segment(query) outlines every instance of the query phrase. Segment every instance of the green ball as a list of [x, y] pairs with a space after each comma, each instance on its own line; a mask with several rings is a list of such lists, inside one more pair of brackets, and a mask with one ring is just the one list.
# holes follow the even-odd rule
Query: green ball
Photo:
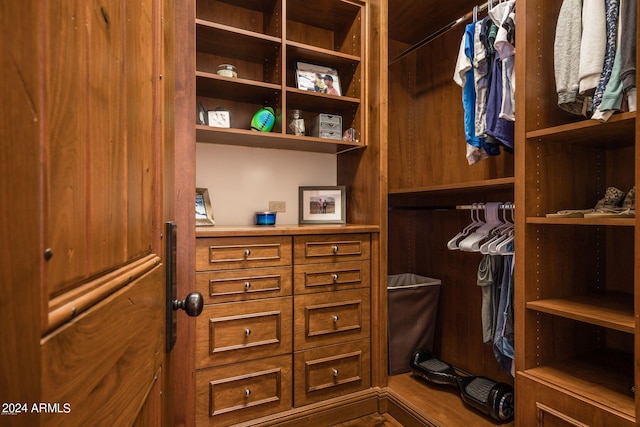
[[251, 129], [254, 130], [264, 132], [270, 132], [274, 126], [275, 120], [275, 115], [274, 110], [270, 107], [265, 107], [257, 111], [253, 117], [251, 123]]

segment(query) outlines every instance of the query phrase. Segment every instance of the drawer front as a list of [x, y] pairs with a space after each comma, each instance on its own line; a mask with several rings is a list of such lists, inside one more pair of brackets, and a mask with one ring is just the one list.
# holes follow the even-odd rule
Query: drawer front
[[240, 360], [246, 360], [288, 353], [292, 350], [291, 334], [292, 320], [292, 304], [291, 297], [235, 303], [219, 304], [205, 307], [202, 314], [196, 318], [196, 366], [199, 368], [236, 362]]
[[[611, 410], [607, 410], [601, 405], [597, 405], [576, 395], [563, 392], [564, 388], [547, 385], [538, 381], [524, 373], [518, 372], [516, 376], [516, 387], [518, 391], [515, 395], [516, 400], [515, 405], [517, 409], [517, 418], [521, 420], [537, 420], [535, 425], [541, 427], [562, 427], [603, 426], [630, 427], [636, 425], [634, 421], [635, 416], [634, 409], [633, 396], [623, 397], [628, 403], [628, 409], [627, 414]], [[622, 406], [622, 400], [616, 400], [616, 406]]]
[[240, 237], [218, 238], [202, 238], [196, 239], [196, 271], [237, 269], [248, 268], [285, 266], [291, 265], [292, 255], [292, 242], [291, 237], [283, 236], [270, 236], [266, 237]]
[[291, 267], [279, 267], [277, 268], [265, 268], [221, 271], [205, 272], [197, 272], [196, 277], [196, 290], [203, 295], [205, 304], [227, 302], [243, 301], [254, 299], [278, 297], [291, 295], [292, 281], [292, 272]]
[[196, 371], [196, 423], [200, 426], [208, 425], [213, 426], [230, 425], [290, 409], [292, 405], [292, 382], [291, 355], [285, 355], [221, 367], [201, 370]]
[[296, 350], [360, 339], [369, 338], [370, 330], [370, 298], [368, 289], [357, 289], [352, 290], [303, 295], [296, 297], [294, 310], [295, 314], [294, 337], [294, 346]]
[[343, 261], [358, 261], [370, 259], [370, 235], [363, 232], [363, 234], [314, 235], [306, 236], [294, 236], [294, 256], [295, 264], [322, 263]]
[[325, 264], [320, 264], [298, 265], [294, 266], [294, 289], [296, 294], [343, 290], [366, 287], [370, 286], [370, 261], [364, 261], [362, 262], [349, 262]]
[[363, 340], [344, 344], [294, 353], [294, 369], [296, 373], [294, 388], [294, 405], [297, 407], [350, 393], [370, 387], [370, 340]]

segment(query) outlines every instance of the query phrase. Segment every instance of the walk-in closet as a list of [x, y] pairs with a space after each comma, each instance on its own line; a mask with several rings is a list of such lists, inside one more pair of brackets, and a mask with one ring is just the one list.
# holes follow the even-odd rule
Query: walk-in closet
[[[392, 275], [410, 272], [442, 280], [433, 354], [469, 372], [514, 385], [516, 398], [515, 426], [637, 425], [638, 404], [633, 385], [637, 383], [638, 319], [638, 252], [637, 221], [634, 215], [634, 189], [639, 179], [636, 112], [627, 108], [627, 93], [611, 117], [598, 118], [588, 110], [569, 113], [558, 106], [554, 56], [557, 26], [565, 30], [568, 24], [558, 23], [562, 7], [581, 7], [589, 2], [522, 0], [516, 1], [514, 153], [504, 151], [472, 164], [468, 161], [461, 87], [453, 81], [459, 49], [466, 25], [487, 16], [487, 9], [504, 2], [450, 2], [413, 8], [394, 0], [389, 2], [388, 273]], [[474, 221], [474, 206], [513, 207], [515, 227], [514, 295], [515, 370], [506, 372], [490, 343], [483, 342], [483, 301], [478, 272], [484, 256], [480, 251], [447, 248], [450, 240]], [[451, 390], [419, 380], [408, 374], [389, 375], [388, 387], [444, 425], [481, 425], [488, 420], [465, 407], [456, 408]], [[603, 15], [616, 16], [608, 21], [637, 20], [637, 2], [602, 1]], [[618, 204], [607, 213], [592, 213], [598, 202], [611, 192], [610, 186], [621, 190]], [[621, 39], [638, 40], [637, 31], [628, 27], [613, 44], [618, 47]], [[602, 37], [611, 36], [610, 25], [602, 21]], [[498, 210], [499, 218], [510, 219], [503, 209]]]

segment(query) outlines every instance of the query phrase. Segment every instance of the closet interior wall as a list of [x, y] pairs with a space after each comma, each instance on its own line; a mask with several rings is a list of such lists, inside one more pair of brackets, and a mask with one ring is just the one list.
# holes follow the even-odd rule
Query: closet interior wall
[[[452, 80], [465, 22], [464, 22], [389, 66], [389, 215], [388, 274], [413, 273], [442, 280], [433, 352], [442, 359], [475, 374], [513, 384], [513, 378], [498, 366], [491, 346], [483, 343], [481, 324], [481, 292], [475, 281], [482, 254], [447, 250], [447, 242], [471, 222], [469, 210], [455, 210], [455, 205], [497, 201], [513, 201], [514, 159], [512, 154], [502, 154], [470, 166], [467, 162], [461, 97], [462, 89]], [[394, 58], [410, 46], [405, 43], [389, 40], [390, 59]], [[425, 389], [425, 393], [433, 393], [432, 389]], [[435, 209], [444, 206], [450, 208], [443, 210]]]

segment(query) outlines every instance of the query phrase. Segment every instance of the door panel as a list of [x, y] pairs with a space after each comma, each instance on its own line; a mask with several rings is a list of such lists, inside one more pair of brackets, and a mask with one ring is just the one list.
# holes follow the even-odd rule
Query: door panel
[[[2, 46], [11, 47], [3, 59], [0, 95], [12, 103], [3, 115], [0, 182], [1, 212], [10, 225], [0, 257], [4, 259], [0, 303], [0, 319], [10, 344], [1, 354], [0, 384], [1, 402], [28, 402], [30, 414], [0, 416], [0, 424], [23, 426], [84, 425], [153, 426], [172, 425], [172, 354], [165, 354], [165, 275], [163, 235], [165, 221], [174, 219], [174, 195], [184, 189], [174, 189], [173, 160], [175, 146], [172, 131], [174, 92], [173, 72], [162, 72], [173, 67], [174, 26], [163, 27], [163, 15], [173, 16], [174, 0], [67, 0], [60, 2], [25, 1], [1, 3], [0, 21], [12, 30], [1, 34]], [[13, 205], [10, 212], [3, 209], [9, 201]]]
[[156, 350], [164, 348], [163, 329], [158, 327], [164, 320], [164, 289], [156, 285], [164, 280], [164, 264], [155, 267], [142, 277], [121, 289], [72, 321], [42, 339], [42, 402], [69, 403], [70, 411], [64, 417], [57, 414], [43, 415], [42, 421], [46, 426], [65, 425], [102, 425], [106, 426], [129, 425], [143, 405], [144, 400], [156, 379], [156, 373], [163, 363], [164, 353]]

